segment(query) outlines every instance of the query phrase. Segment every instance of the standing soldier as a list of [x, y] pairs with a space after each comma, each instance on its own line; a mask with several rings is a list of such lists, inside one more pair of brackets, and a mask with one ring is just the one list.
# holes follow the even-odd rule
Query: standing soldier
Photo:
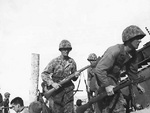
[[95, 75], [93, 71], [93, 70], [96, 66], [97, 62], [97, 57], [95, 53], [91, 53], [88, 57], [87, 61], [88, 59], [89, 63], [90, 61], [91, 67], [87, 69], [87, 79], [88, 85], [89, 99], [94, 96], [94, 91], [95, 93], [96, 89], [98, 89], [98, 86], [97, 81], [95, 77]]
[[8, 113], [9, 109], [9, 103], [10, 93], [8, 92], [7, 91], [4, 95], [4, 102], [3, 103], [4, 107], [7, 107], [5, 108], [4, 109], [4, 113]]
[[[113, 88], [117, 85], [120, 80], [120, 75], [121, 71], [125, 70], [126, 74], [128, 75], [131, 80], [135, 80], [138, 76], [137, 75], [137, 71], [138, 67], [136, 61], [137, 63], [136, 49], [138, 48], [142, 38], [145, 37], [146, 34], [137, 26], [133, 25], [131, 25], [124, 30], [122, 34], [122, 39], [124, 43], [125, 44], [119, 44], [109, 47], [104, 54], [101, 59], [98, 63], [95, 69], [96, 75], [97, 75], [103, 89], [107, 94], [108, 96], [99, 102], [99, 108], [102, 112], [103, 113], [111, 113], [109, 112], [116, 113], [125, 113], [126, 111], [125, 107], [124, 109], [124, 104], [126, 104], [125, 100], [120, 92], [121, 91], [119, 91], [114, 94]], [[141, 84], [138, 84], [136, 85], [139, 90], [140, 91], [144, 92], [144, 89], [139, 85]]]
[[53, 112], [54, 113], [73, 113], [74, 109], [74, 104], [73, 93], [74, 85], [72, 81], [70, 81], [66, 83], [61, 86], [60, 86], [59, 82], [70, 75], [74, 73], [77, 75], [71, 80], [75, 81], [77, 80], [79, 73], [75, 71], [77, 70], [76, 64], [73, 58], [69, 57], [69, 53], [72, 49], [71, 43], [67, 40], [62, 40], [59, 45], [59, 50], [61, 53], [61, 55], [56, 58], [55, 58], [48, 64], [44, 70], [41, 75], [42, 79], [47, 85], [49, 87], [51, 87], [57, 89], [51, 96], [49, 99], [50, 106]]
[[[88, 99], [90, 100], [93, 96], [97, 95], [97, 92], [96, 92], [99, 88], [98, 81], [97, 83], [97, 78], [94, 72], [94, 70], [97, 64], [100, 59], [100, 56], [98, 59], [97, 56], [95, 53], [91, 53], [91, 55], [90, 53], [87, 59], [90, 63], [91, 67], [87, 69], [87, 75], [88, 89]], [[97, 108], [97, 104], [94, 105], [94, 109], [92, 108], [90, 109], [95, 111], [95, 113], [100, 113], [98, 109]]]

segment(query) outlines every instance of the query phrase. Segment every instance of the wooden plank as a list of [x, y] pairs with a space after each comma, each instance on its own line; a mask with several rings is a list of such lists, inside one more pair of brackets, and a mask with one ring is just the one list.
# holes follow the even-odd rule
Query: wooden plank
[[29, 97], [29, 102], [33, 102], [33, 101], [37, 100], [38, 87], [39, 77], [39, 54], [32, 53], [31, 64], [31, 73], [30, 82]]

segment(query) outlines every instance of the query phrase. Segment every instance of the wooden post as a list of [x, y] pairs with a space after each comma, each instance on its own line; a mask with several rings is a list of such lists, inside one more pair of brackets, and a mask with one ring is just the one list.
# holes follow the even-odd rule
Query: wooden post
[[37, 100], [38, 85], [39, 79], [39, 56], [41, 55], [33, 53], [32, 52], [31, 65], [31, 74], [30, 83], [29, 98], [29, 102], [33, 102], [33, 101]]

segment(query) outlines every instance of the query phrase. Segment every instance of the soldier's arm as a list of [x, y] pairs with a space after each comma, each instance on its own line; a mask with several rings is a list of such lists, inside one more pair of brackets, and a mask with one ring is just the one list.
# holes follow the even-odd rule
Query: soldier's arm
[[47, 83], [48, 86], [53, 84], [54, 83], [52, 79], [53, 72], [54, 68], [54, 63], [52, 60], [46, 67], [42, 73], [41, 72], [41, 77], [43, 81]]
[[107, 71], [113, 66], [115, 59], [114, 55], [109, 51], [107, 53], [106, 52], [100, 61], [99, 61], [95, 69], [97, 76], [98, 74], [98, 79], [101, 81], [102, 85], [102, 86], [106, 87], [110, 85], [109, 82], [107, 74], [108, 74]]
[[[74, 72], [78, 71], [77, 70], [77, 66], [76, 63], [72, 58], [72, 67], [71, 74], [76, 73], [74, 74], [79, 74]], [[74, 77], [73, 76], [72, 80], [75, 81], [78, 79], [78, 75]]]

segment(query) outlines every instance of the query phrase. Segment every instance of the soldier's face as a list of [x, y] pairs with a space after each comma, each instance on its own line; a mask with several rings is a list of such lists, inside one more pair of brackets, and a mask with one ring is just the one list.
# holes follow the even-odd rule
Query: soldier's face
[[61, 49], [61, 54], [64, 56], [68, 56], [68, 55], [70, 51], [69, 49]]
[[12, 109], [17, 112], [19, 111], [19, 105], [18, 104], [16, 105], [17, 104], [12, 104]]
[[93, 67], [96, 63], [96, 60], [92, 60], [94, 61], [90, 61], [90, 63]]
[[140, 42], [141, 44], [141, 39], [136, 39], [131, 42], [132, 46], [136, 49], [138, 49]]

